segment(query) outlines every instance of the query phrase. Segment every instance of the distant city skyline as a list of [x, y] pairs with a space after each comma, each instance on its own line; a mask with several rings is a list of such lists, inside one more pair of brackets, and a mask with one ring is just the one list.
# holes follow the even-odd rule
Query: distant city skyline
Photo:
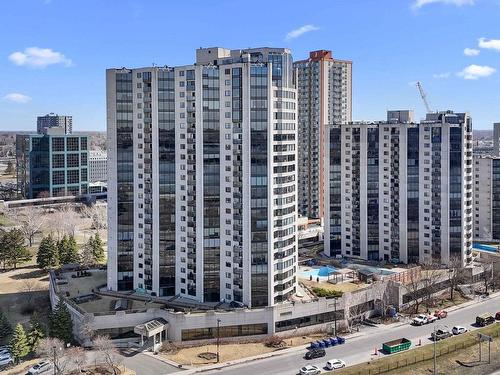
[[[169, 3], [154, 0], [146, 4], [135, 0], [123, 0], [118, 8], [115, 3], [92, 0], [77, 3], [58, 0], [22, 0], [2, 4], [0, 22], [0, 130], [36, 131], [36, 117], [51, 112], [72, 115], [74, 131], [104, 131], [106, 127], [105, 68], [125, 66], [129, 68], [152, 65], [188, 65], [194, 58], [194, 49], [219, 45], [231, 47], [282, 47], [291, 49], [294, 61], [307, 58], [309, 51], [320, 49], [333, 50], [333, 58], [353, 60], [353, 120], [383, 120], [387, 109], [413, 109], [416, 121], [425, 116], [425, 109], [414, 83], [418, 80], [422, 82], [433, 110], [469, 111], [476, 129], [493, 129], [493, 122], [500, 122], [500, 33], [496, 24], [500, 3], [494, 0], [432, 0], [333, 2], [326, 1], [292, 2], [286, 7], [266, 2], [221, 1], [210, 5], [192, 1]], [[189, 26], [185, 18], [171, 15], [189, 15]], [[148, 24], [147, 33], [139, 31]], [[251, 26], [257, 19], [259, 27]]]

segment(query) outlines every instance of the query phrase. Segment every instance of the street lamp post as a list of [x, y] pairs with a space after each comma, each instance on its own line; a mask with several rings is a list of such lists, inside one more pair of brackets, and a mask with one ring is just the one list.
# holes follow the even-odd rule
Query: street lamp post
[[220, 343], [220, 326], [221, 320], [219, 319], [217, 319], [217, 340], [216, 344], [217, 348], [217, 363], [219, 363], [220, 359], [220, 353], [219, 349]]

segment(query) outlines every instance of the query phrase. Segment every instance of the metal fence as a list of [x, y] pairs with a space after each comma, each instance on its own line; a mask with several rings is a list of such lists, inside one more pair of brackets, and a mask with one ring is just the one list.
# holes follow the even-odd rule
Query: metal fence
[[[356, 365], [335, 373], [345, 375], [375, 375], [382, 374], [422, 362], [433, 360], [434, 354], [432, 346], [428, 345], [427, 346], [405, 352], [392, 356], [376, 360], [368, 364]], [[470, 347], [478, 343], [476, 335], [477, 331], [470, 333], [464, 341], [464, 337], [459, 337], [455, 340], [446, 340], [440, 342], [436, 349], [436, 358], [462, 349]], [[493, 337], [500, 337], [500, 323], [495, 323], [494, 327], [486, 327], [487, 334]]]

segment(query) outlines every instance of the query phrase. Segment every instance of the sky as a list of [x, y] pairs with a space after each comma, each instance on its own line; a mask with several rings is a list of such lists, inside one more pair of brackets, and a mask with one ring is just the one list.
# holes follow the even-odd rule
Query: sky
[[432, 110], [470, 111], [475, 129], [491, 129], [493, 122], [500, 122], [500, 0], [351, 0], [309, 1], [169, 0], [0, 0], [0, 130], [36, 130], [36, 116], [51, 112], [73, 115], [73, 127], [75, 131], [106, 130], [105, 87], [105, 69], [115, 67], [136, 67], [156, 65], [185, 65], [194, 63], [196, 48], [218, 46], [232, 49], [269, 46], [291, 48], [295, 61], [307, 58], [309, 51], [321, 49], [332, 50], [335, 58], [353, 60], [353, 120], [383, 120], [387, 109], [414, 109], [418, 120], [425, 115], [425, 108], [414, 82], [421, 81]]

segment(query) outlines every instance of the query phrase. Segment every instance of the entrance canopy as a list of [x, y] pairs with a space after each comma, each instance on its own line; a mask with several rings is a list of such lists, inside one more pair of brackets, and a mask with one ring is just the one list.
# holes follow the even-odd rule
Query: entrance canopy
[[162, 332], [168, 328], [168, 323], [165, 319], [161, 318], [155, 319], [142, 324], [137, 325], [134, 329], [134, 333], [139, 334], [146, 337], [152, 337]]

